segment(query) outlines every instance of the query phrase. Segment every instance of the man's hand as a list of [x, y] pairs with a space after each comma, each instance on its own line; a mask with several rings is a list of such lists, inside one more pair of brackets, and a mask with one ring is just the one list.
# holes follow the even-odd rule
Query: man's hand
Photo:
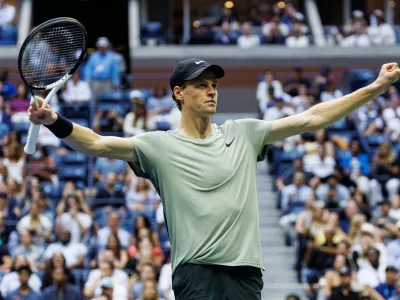
[[[33, 97], [32, 97], [28, 111], [28, 115], [29, 119], [33, 124], [38, 125], [50, 125], [54, 123], [57, 119], [58, 118], [57, 114], [53, 111], [51, 109], [49, 105], [47, 103], [46, 108], [40, 108], [38, 109], [35, 104]], [[41, 106], [44, 101], [44, 99], [36, 96], [39, 106]]]
[[390, 86], [398, 80], [398, 76], [400, 75], [400, 70], [397, 63], [387, 63], [389, 64], [384, 64], [381, 69], [380, 73], [378, 77], [374, 83], [378, 90], [380, 94], [384, 93], [388, 90]]

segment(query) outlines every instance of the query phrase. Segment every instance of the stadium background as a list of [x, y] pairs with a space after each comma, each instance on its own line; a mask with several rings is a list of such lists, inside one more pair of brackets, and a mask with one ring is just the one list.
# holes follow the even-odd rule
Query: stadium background
[[[1, 297], [18, 288], [17, 267], [27, 262], [19, 256], [24, 254], [33, 271], [29, 284], [37, 293], [52, 284], [52, 271], [60, 264], [56, 258], [50, 263], [55, 253], [61, 251], [65, 257], [68, 277], [91, 299], [101, 295], [101, 286], [111, 286], [107, 280], [97, 280], [101, 273], [110, 275], [115, 299], [142, 299], [144, 289], [148, 299], [159, 299], [150, 295], [158, 289], [161, 299], [173, 299], [171, 293], [168, 237], [163, 222], [160, 201], [150, 185], [135, 177], [124, 162], [89, 158], [74, 152], [42, 128], [38, 151], [42, 156], [26, 157], [22, 151], [29, 125], [24, 112], [29, 102], [17, 72], [17, 58], [19, 47], [32, 28], [49, 18], [66, 16], [78, 19], [88, 30], [90, 54], [81, 69], [79, 86], [67, 86], [52, 102], [52, 107], [77, 122], [93, 128], [101, 134], [128, 136], [149, 130], [175, 128], [180, 118], [168, 91], [168, 77], [177, 61], [189, 57], [196, 57], [224, 66], [227, 76], [220, 82], [218, 112], [212, 119], [220, 125], [226, 119], [251, 117], [271, 120], [293, 114], [321, 101], [327, 101], [366, 85], [376, 78], [381, 64], [399, 59], [400, 29], [400, 2], [385, 0], [341, 0], [336, 2], [317, 0], [281, 1], [118, 0], [114, 1], [74, 0], [5, 0], [0, 8], [0, 69], [3, 73], [0, 83], [0, 175]], [[259, 191], [261, 235], [265, 268], [263, 296], [267, 299], [285, 299], [290, 294], [296, 294], [303, 299], [324, 299], [340, 282], [341, 267], [347, 264], [353, 275], [352, 287], [368, 298], [378, 284], [385, 284], [387, 277], [400, 267], [400, 192], [399, 188], [400, 146], [400, 105], [398, 85], [366, 107], [319, 133], [302, 135], [270, 146], [267, 161], [259, 164]], [[96, 70], [89, 58], [100, 44], [112, 47], [114, 60], [120, 71], [116, 80], [109, 70]], [[110, 81], [112, 90], [96, 89], [96, 81]], [[255, 35], [239, 39], [248, 21]], [[31, 217], [38, 216], [41, 227], [32, 232]], [[372, 258], [374, 249], [379, 249], [380, 258], [376, 261]], [[378, 18], [391, 25], [376, 26]], [[115, 270], [110, 272], [107, 262], [114, 262]], [[224, 26], [231, 30], [225, 35], [221, 33]], [[141, 117], [147, 110], [148, 115], [145, 123]], [[119, 239], [115, 238], [110, 232], [117, 230]], [[65, 230], [72, 232], [71, 242]]]

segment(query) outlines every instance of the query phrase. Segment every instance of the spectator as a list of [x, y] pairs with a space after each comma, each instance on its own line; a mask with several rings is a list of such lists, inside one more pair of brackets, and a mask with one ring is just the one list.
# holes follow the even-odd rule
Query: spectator
[[28, 159], [24, 169], [24, 177], [36, 177], [41, 182], [51, 182], [57, 186], [59, 183], [58, 176], [56, 175], [57, 171], [57, 166], [55, 160], [49, 156], [48, 149], [37, 143], [36, 150]]
[[[400, 141], [400, 97], [396, 95], [397, 96], [391, 96], [387, 106], [386, 107], [383, 111], [382, 113], [382, 117], [385, 122], [387, 127], [383, 131], [394, 141]], [[392, 90], [394, 89], [396, 88], [392, 88]], [[396, 93], [397, 95], [397, 91], [396, 89]]]
[[368, 29], [368, 33], [372, 43], [375, 45], [394, 45], [396, 42], [396, 37], [395, 32], [393, 28], [390, 24], [384, 22], [384, 13], [380, 10], [378, 9], [373, 11], [372, 18], [373, 16], [376, 20], [376, 24], [371, 24]]
[[[29, 264], [27, 260], [24, 256], [20, 255], [15, 257], [13, 262], [13, 266], [11, 271], [3, 276], [0, 285], [1, 296], [4, 298], [12, 292], [18, 289], [21, 285], [20, 279], [18, 274], [18, 270], [22, 267], [29, 267]], [[28, 284], [31, 289], [36, 292], [40, 292], [41, 284], [42, 284], [40, 278], [35, 274], [33, 274], [29, 277]]]
[[291, 294], [287, 296], [286, 299], [287, 300], [301, 300], [301, 299], [298, 295], [294, 294]]
[[[284, 95], [281, 82], [278, 80], [276, 80], [275, 76], [272, 70], [268, 69], [267, 69], [264, 74], [264, 80], [258, 83], [257, 90], [257, 101], [259, 102], [259, 106], [261, 111], [264, 112], [273, 99], [271, 98], [276, 98], [283, 97]], [[269, 92], [270, 87], [273, 87], [273, 90], [272, 97], [270, 97]]]
[[[346, 268], [351, 269], [350, 261], [349, 260], [346, 256], [342, 254], [338, 254], [335, 258], [333, 266], [333, 270], [330, 270], [325, 273], [324, 278], [325, 279], [324, 294], [326, 297], [330, 297], [332, 294], [332, 290], [335, 288], [339, 287], [341, 283], [340, 271], [342, 268]], [[354, 284], [356, 280], [356, 272], [351, 272], [351, 284]]]
[[352, 274], [351, 270], [347, 267], [342, 267], [339, 272], [340, 278], [340, 282], [339, 286], [332, 289], [332, 293], [329, 299], [330, 300], [344, 299], [349, 300], [356, 300], [360, 299], [358, 293], [352, 290], [351, 284], [352, 280]]
[[[140, 276], [140, 281], [136, 282], [133, 286], [132, 292], [134, 299], [140, 299], [142, 294], [144, 291], [144, 285], [146, 281], [155, 281], [156, 277], [155, 269], [153, 265], [148, 263], [143, 263], [142, 265], [141, 263]], [[158, 294], [162, 295], [162, 291], [158, 285], [156, 283], [156, 290], [158, 290]]]
[[157, 290], [157, 284], [155, 280], [145, 280], [143, 284], [143, 290], [141, 294], [141, 298], [139, 299], [148, 300], [162, 300], [165, 298], [160, 298], [159, 294]]
[[388, 255], [388, 265], [393, 266], [398, 269], [400, 266], [400, 219], [396, 224], [396, 228], [397, 230], [396, 235], [396, 239], [390, 242], [387, 247]]
[[28, 96], [28, 92], [24, 84], [20, 83], [17, 88], [17, 92], [16, 96], [12, 98], [9, 105], [10, 105], [11, 115], [12, 115], [11, 119], [13, 123], [25, 123], [29, 122], [28, 118], [27, 111], [30, 105], [30, 100]]
[[168, 130], [171, 126], [169, 116], [169, 112], [176, 106], [170, 95], [166, 86], [156, 86], [154, 90], [154, 95], [149, 97], [146, 106], [148, 113], [150, 128], [155, 129]]
[[0, 0], [0, 29], [8, 27], [13, 25], [13, 23], [16, 11], [16, 8], [12, 5], [7, 4], [7, 0]]
[[8, 179], [12, 179], [15, 180], [20, 185], [23, 181], [23, 171], [25, 164], [25, 156], [23, 155], [21, 147], [15, 144], [12, 144], [7, 146], [3, 149], [4, 153], [4, 157], [5, 157], [2, 162], [3, 164], [7, 169]]
[[237, 43], [238, 36], [235, 32], [231, 31], [231, 27], [229, 23], [230, 22], [223, 22], [221, 26], [221, 30], [216, 32], [214, 36], [213, 41], [214, 44], [223, 45], [236, 45]]
[[334, 80], [331, 79], [327, 81], [322, 92], [320, 96], [320, 101], [323, 102], [324, 102], [336, 99], [343, 96], [343, 93], [338, 89], [336, 89]]
[[360, 286], [364, 286], [367, 285], [373, 287], [378, 286], [380, 283], [385, 281], [385, 273], [386, 265], [380, 263], [380, 252], [376, 248], [370, 247], [367, 251], [367, 260], [360, 268], [357, 275], [357, 281]]
[[[117, 182], [117, 175], [114, 173], [108, 173], [105, 183], [99, 183], [96, 195], [96, 198], [102, 200], [102, 202], [99, 200], [95, 201], [93, 208], [94, 210], [100, 208], [107, 210], [114, 208], [118, 208], [123, 209], [125, 208], [125, 195], [124, 191], [116, 186]], [[107, 201], [103, 200], [107, 199]]]
[[280, 15], [274, 15], [269, 22], [265, 23], [262, 27], [261, 31], [263, 38], [267, 44], [283, 44], [286, 38], [289, 34], [290, 29], [289, 29], [288, 25], [282, 22], [279, 16]]
[[231, 28], [231, 30], [237, 30], [239, 29], [239, 25], [238, 18], [231, 8], [226, 8], [228, 7], [223, 6], [221, 10], [221, 15], [217, 20], [215, 24], [217, 26], [222, 26], [222, 24], [226, 22], [230, 24]]
[[293, 69], [293, 77], [291, 78], [285, 83], [284, 88], [284, 92], [288, 94], [292, 97], [298, 96], [299, 88], [300, 85], [305, 85], [308, 89], [312, 86], [309, 80], [303, 76], [303, 69], [300, 67], [296, 67], [294, 68]]
[[136, 211], [136, 210], [143, 211], [154, 211], [156, 203], [156, 196], [154, 191], [152, 190], [150, 181], [143, 178], [138, 178], [135, 190], [127, 193], [126, 196], [126, 204], [129, 210]]
[[[4, 102], [4, 97], [0, 95], [0, 124], [1, 124], [8, 127], [9, 128], [5, 130], [5, 133], [7, 133], [12, 129], [13, 125], [12, 126], [10, 111], [9, 106], [6, 106]], [[0, 135], [0, 137], [2, 137], [2, 135]], [[2, 129], [1, 128], [0, 129], [1, 131]], [[0, 130], [0, 134], [1, 134], [1, 132]]]
[[63, 98], [65, 102], [74, 104], [75, 103], [87, 102], [92, 99], [92, 93], [89, 85], [88, 82], [81, 80], [80, 76], [80, 72], [78, 69], [73, 75], [71, 79], [66, 83], [66, 87], [64, 93], [63, 91], [62, 98]]
[[304, 171], [304, 167], [303, 162], [301, 158], [295, 158], [292, 163], [294, 163], [292, 167], [286, 171], [282, 173], [282, 175], [278, 177], [276, 181], [276, 185], [280, 191], [282, 191], [284, 187], [292, 183], [294, 179], [294, 174], [297, 172], [301, 172], [304, 174], [305, 178], [305, 183], [308, 184], [309, 180], [312, 178], [313, 174]]
[[115, 109], [111, 109], [106, 111], [100, 109], [96, 111], [95, 119], [94, 117], [92, 126], [94, 131], [97, 132], [122, 132], [123, 124], [124, 122], [123, 117], [118, 114]]
[[60, 210], [60, 205], [64, 205], [68, 210], [59, 216], [56, 221], [57, 225], [60, 225], [62, 228], [71, 232], [71, 244], [79, 243], [85, 240], [86, 233], [92, 224], [92, 220], [91, 215], [84, 213], [82, 209], [81, 202], [82, 202], [78, 196], [72, 194], [65, 198], [63, 198], [67, 200], [64, 203], [60, 202], [59, 205], [58, 210]]
[[337, 26], [330, 26], [329, 30], [327, 34], [327, 44], [330, 46], [339, 46], [341, 43], [343, 39], [343, 36]]
[[275, 98], [274, 100], [275, 104], [276, 105], [266, 109], [264, 115], [263, 119], [266, 121], [271, 121], [290, 116], [294, 114], [295, 113], [292, 107], [286, 106], [282, 98]]
[[309, 38], [304, 34], [303, 30], [303, 26], [298, 24], [295, 24], [290, 36], [286, 38], [286, 46], [292, 48], [304, 48], [309, 46]]
[[396, 290], [397, 294], [394, 296], [388, 299], [391, 300], [400, 300], [400, 279], [397, 279]]
[[381, 132], [384, 127], [383, 119], [380, 114], [380, 110], [379, 106], [376, 101], [372, 101], [367, 104], [366, 109], [360, 109], [357, 115], [359, 123], [360, 130], [361, 130], [363, 135], [372, 135]]
[[386, 270], [385, 274], [386, 278], [385, 282], [382, 283], [375, 287], [375, 289], [384, 299], [388, 299], [396, 295], [396, 284], [398, 272], [399, 271], [395, 268], [390, 266], [386, 268]]
[[30, 207], [30, 213], [21, 219], [17, 224], [17, 228], [18, 232], [30, 230], [33, 234], [34, 239], [34, 243], [38, 245], [42, 245], [51, 241], [51, 235], [53, 227], [52, 221], [46, 217], [40, 212], [40, 208], [38, 207], [37, 203], [33, 203]]
[[113, 295], [114, 291], [112, 279], [111, 277], [103, 277], [100, 284], [102, 292], [101, 294], [110, 298], [111, 299], [113, 299]]
[[130, 239], [131, 237], [129, 233], [120, 227], [120, 215], [116, 212], [112, 212], [108, 214], [108, 217], [107, 222], [108, 226], [101, 229], [100, 229], [98, 233], [97, 244], [100, 249], [104, 249], [106, 246], [110, 235], [112, 234], [117, 235], [120, 243], [123, 248], [128, 248], [128, 247], [130, 243]]
[[242, 24], [242, 29], [243, 35], [240, 36], [237, 41], [239, 47], [242, 48], [249, 48], [256, 47], [260, 45], [260, 37], [255, 34], [253, 34], [253, 30], [250, 23], [246, 22]]
[[64, 268], [58, 267], [53, 271], [54, 285], [51, 286], [44, 289], [43, 294], [43, 299], [56, 300], [62, 299], [75, 300], [81, 300], [82, 296], [81, 292], [78, 286], [72, 285], [68, 283], [68, 278], [66, 274]]
[[[99, 296], [102, 294], [102, 286], [104, 283], [103, 279], [108, 277], [111, 278], [112, 285], [113, 289], [113, 296], [112, 294], [114, 300], [122, 300], [128, 298], [128, 289], [127, 289], [129, 281], [128, 275], [123, 271], [118, 269], [114, 269], [112, 261], [105, 261], [101, 256], [99, 259], [99, 269], [92, 270], [89, 274], [87, 281], [84, 288], [84, 296], [87, 298], [91, 298]], [[107, 288], [111, 287], [107, 283]]]
[[172, 271], [170, 258], [169, 256], [168, 262], [162, 266], [160, 273], [159, 280], [159, 286], [162, 291], [164, 295], [166, 300], [174, 300], [175, 298], [172, 285]]
[[71, 233], [67, 230], [63, 229], [59, 229], [57, 233], [58, 238], [58, 242], [51, 243], [47, 248], [43, 256], [45, 260], [50, 261], [56, 252], [61, 252], [65, 258], [67, 268], [72, 270], [73, 269], [78, 269], [83, 267], [84, 260], [86, 255], [88, 251], [86, 245], [81, 243], [71, 243]]
[[97, 181], [106, 182], [106, 178], [109, 173], [113, 173], [117, 174], [118, 177], [118, 181], [123, 181], [127, 168], [126, 162], [125, 162], [121, 160], [112, 159], [112, 158], [101, 157], [96, 159], [95, 168], [95, 172], [94, 170], [93, 176]]
[[311, 188], [305, 184], [305, 178], [304, 173], [300, 172], [296, 172], [293, 177], [293, 183], [285, 187], [282, 192], [281, 208], [284, 214], [288, 214], [293, 212], [299, 209], [303, 210], [306, 202], [309, 197], [313, 192]]
[[33, 236], [31, 231], [27, 230], [28, 231], [21, 231], [19, 234], [20, 243], [13, 249], [12, 254], [14, 258], [18, 256], [24, 256], [34, 271], [36, 271], [43, 268], [43, 261], [42, 257], [45, 251], [45, 247], [36, 245], [33, 242]]
[[[18, 217], [17, 215], [19, 215], [18, 208], [16, 208], [16, 204], [14, 199], [8, 197], [6, 193], [0, 193], [0, 218], [4, 217], [5, 218], [9, 221], [17, 221]], [[3, 235], [6, 233], [2, 232], [1, 236], [4, 243], [4, 238], [8, 238], [7, 237]]]
[[148, 114], [145, 101], [143, 96], [140, 91], [135, 90], [130, 93], [131, 103], [131, 111], [128, 112], [124, 119], [123, 132], [124, 130], [125, 137], [131, 137], [143, 133], [147, 131], [151, 128], [152, 129], [149, 125]]
[[364, 23], [360, 21], [356, 21], [353, 25], [353, 29], [354, 33], [344, 38], [341, 42], [341, 46], [344, 47], [368, 47], [371, 45], [371, 41], [367, 33], [367, 29]]
[[44, 273], [43, 275], [42, 290], [53, 285], [53, 272], [57, 269], [62, 269], [67, 278], [67, 282], [72, 285], [76, 285], [76, 281], [74, 276], [71, 270], [67, 268], [65, 258], [61, 252], [56, 252], [52, 257], [51, 259], [46, 262]]
[[115, 56], [113, 52], [109, 49], [110, 45], [109, 40], [105, 37], [100, 37], [96, 43], [97, 51], [92, 54], [89, 59], [87, 64], [86, 71], [87, 80], [91, 83], [93, 91], [93, 96], [96, 101], [98, 99], [102, 92], [116, 88], [120, 86], [119, 66]]
[[32, 271], [29, 266], [25, 265], [17, 269], [19, 279], [20, 283], [20, 287], [6, 295], [5, 299], [8, 300], [20, 299], [27, 300], [41, 300], [43, 299], [41, 295], [37, 292], [36, 292], [32, 289], [30, 287], [28, 283], [32, 275]]
[[321, 200], [325, 202], [327, 208], [336, 208], [345, 206], [350, 197], [350, 193], [348, 189], [344, 186], [339, 183], [338, 177], [332, 174], [327, 177], [327, 183], [319, 186], [316, 191], [319, 200]]
[[205, 25], [201, 25], [201, 23], [195, 23], [198, 24], [194, 29], [193, 33], [191, 34], [190, 39], [188, 42], [189, 45], [209, 45], [213, 43], [213, 33], [209, 28], [209, 26]]
[[114, 267], [120, 269], [124, 269], [127, 264], [128, 260], [128, 257], [126, 249], [123, 249], [117, 235], [113, 234], [111, 234], [108, 239], [106, 247], [106, 250], [111, 250], [114, 254], [115, 259], [114, 260]]
[[297, 96], [293, 97], [290, 103], [291, 107], [296, 110], [296, 113], [300, 113], [306, 110], [311, 107], [310, 95], [309, 95], [307, 86], [302, 84], [298, 86], [298, 91]]
[[333, 174], [336, 163], [334, 157], [326, 153], [324, 145], [319, 144], [317, 149], [317, 153], [308, 154], [303, 157], [304, 169], [309, 172], [313, 173], [316, 176], [320, 178], [325, 178]]

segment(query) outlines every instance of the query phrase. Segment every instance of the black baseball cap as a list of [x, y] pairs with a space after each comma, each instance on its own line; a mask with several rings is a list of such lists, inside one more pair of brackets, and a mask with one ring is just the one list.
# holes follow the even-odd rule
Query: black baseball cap
[[212, 65], [201, 59], [195, 58], [191, 58], [179, 62], [173, 71], [170, 77], [170, 86], [172, 91], [175, 86], [181, 86], [185, 81], [192, 80], [196, 78], [201, 75], [205, 71], [212, 71], [215, 75], [217, 79], [221, 78], [225, 75], [225, 71], [221, 66], [217, 65]]

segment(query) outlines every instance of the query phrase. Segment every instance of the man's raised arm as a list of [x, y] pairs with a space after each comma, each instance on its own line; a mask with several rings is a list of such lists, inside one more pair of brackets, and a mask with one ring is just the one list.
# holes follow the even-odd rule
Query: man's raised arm
[[397, 63], [390, 63], [382, 66], [379, 76], [373, 83], [352, 93], [331, 101], [318, 104], [299, 114], [273, 121], [270, 133], [265, 141], [266, 145], [286, 138], [292, 136], [325, 128], [343, 118], [370, 101], [374, 99], [381, 94], [386, 92], [391, 85], [398, 80], [400, 74], [400, 70]]
[[[36, 125], [42, 124], [48, 127], [54, 134], [65, 142], [69, 146], [76, 151], [88, 156], [103, 157], [108, 157], [133, 162], [137, 160], [132, 142], [127, 138], [104, 136], [99, 135], [90, 129], [71, 122], [51, 110], [50, 106], [43, 108], [37, 109], [32, 99], [28, 112], [29, 120]], [[44, 99], [37, 97], [40, 106], [43, 100]]]

